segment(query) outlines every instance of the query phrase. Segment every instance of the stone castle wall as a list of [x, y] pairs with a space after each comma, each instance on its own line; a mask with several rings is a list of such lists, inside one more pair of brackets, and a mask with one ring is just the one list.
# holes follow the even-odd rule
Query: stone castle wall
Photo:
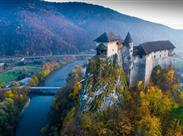
[[135, 56], [133, 59], [133, 66], [130, 70], [130, 74], [128, 80], [130, 86], [133, 86], [137, 84], [140, 80], [144, 82], [144, 86], [147, 86], [150, 81], [150, 79], [153, 68], [159, 65], [163, 68], [166, 68], [171, 65], [171, 57], [169, 57], [169, 55], [168, 50], [164, 50], [166, 51], [162, 51], [154, 52], [143, 57]]
[[130, 86], [135, 86], [138, 82], [139, 80], [144, 81], [145, 73], [145, 58], [140, 58], [139, 56], [135, 56], [137, 57], [134, 57], [134, 61], [133, 66], [131, 70], [130, 79]]
[[150, 80], [151, 75], [153, 68], [159, 65], [163, 68], [166, 68], [171, 65], [171, 57], [169, 57], [168, 52], [168, 50], [164, 50], [166, 51], [162, 51], [154, 52], [146, 56], [146, 59], [145, 72], [144, 85], [147, 86]]

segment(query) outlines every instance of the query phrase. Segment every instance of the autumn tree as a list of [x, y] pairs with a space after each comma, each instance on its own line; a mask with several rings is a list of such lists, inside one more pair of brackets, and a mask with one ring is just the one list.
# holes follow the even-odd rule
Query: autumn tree
[[20, 114], [24, 106], [27, 101], [26, 93], [24, 91], [20, 91], [8, 90], [5, 92], [0, 92], [0, 125], [0, 135], [3, 136], [10, 136], [14, 135], [15, 130], [17, 123], [19, 119]]
[[29, 81], [29, 85], [32, 86], [36, 86], [39, 82], [39, 80], [37, 76], [35, 75], [33, 75]]
[[164, 91], [167, 92], [175, 93], [176, 92], [180, 89], [179, 80], [179, 78], [175, 70], [171, 67], [167, 68], [168, 69], [163, 69], [159, 66], [158, 66], [154, 68], [152, 73], [151, 80], [153, 84], [157, 86]]
[[177, 108], [174, 108], [171, 110], [169, 115], [169, 119], [167, 123], [168, 124], [167, 127], [169, 127], [165, 130], [168, 130], [164, 133], [168, 136], [172, 136], [173, 135], [178, 136], [182, 136], [183, 134], [183, 106], [181, 106]]
[[162, 126], [169, 112], [175, 105], [175, 103], [168, 95], [164, 94], [163, 93], [159, 88], [152, 86], [151, 86], [146, 89], [148, 90], [143, 90], [140, 92], [139, 99], [139, 112], [140, 112], [139, 116], [140, 120], [138, 121], [137, 122], [137, 128], [138, 132], [140, 135], [151, 136], [157, 135], [160, 136], [162, 135]]
[[0, 88], [3, 88], [5, 85], [5, 83], [1, 82], [0, 83]]

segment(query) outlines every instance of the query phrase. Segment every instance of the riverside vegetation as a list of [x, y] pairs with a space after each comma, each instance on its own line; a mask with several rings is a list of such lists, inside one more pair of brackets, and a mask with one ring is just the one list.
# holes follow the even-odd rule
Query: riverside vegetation
[[14, 135], [16, 126], [19, 120], [19, 118], [18, 118], [20, 115], [24, 106], [28, 100], [27, 95], [28, 91], [27, 90], [21, 91], [7, 90], [9, 91], [0, 91], [0, 136], [12, 136]]
[[69, 75], [65, 85], [58, 93], [55, 97], [52, 105], [52, 109], [49, 115], [48, 122], [46, 126], [40, 131], [46, 136], [82, 136], [122, 136], [134, 135], [141, 136], [183, 136], [183, 94], [180, 89], [178, 77], [174, 69], [170, 67], [166, 69], [163, 69], [159, 66], [154, 68], [150, 83], [145, 89], [141, 80], [136, 87], [128, 88], [126, 81], [125, 74], [121, 66], [118, 65], [116, 57], [111, 60], [105, 60], [94, 57], [90, 61], [84, 74], [81, 67], [75, 67]]
[[[28, 103], [28, 96], [29, 90], [25, 88], [18, 90], [17, 89], [15, 90], [11, 89], [6, 91], [0, 90], [0, 136], [11, 136], [15, 135], [15, 131], [20, 117], [26, 104]], [[47, 77], [52, 72], [56, 69], [63, 64], [64, 64], [68, 63], [72, 61], [72, 59], [66, 59], [61, 62], [52, 61], [44, 63], [40, 71], [32, 76], [29, 82], [30, 87], [31, 86], [35, 86], [37, 85]], [[15, 82], [13, 86], [13, 87], [17, 87], [21, 85], [17, 83], [19, 82]]]
[[60, 66], [61, 64], [55, 61], [50, 61], [52, 62], [48, 62], [43, 65], [41, 70], [39, 70], [41, 71], [31, 77], [30, 82], [29, 80], [29, 85], [32, 86], [36, 86], [37, 85], [43, 80], [52, 72]]

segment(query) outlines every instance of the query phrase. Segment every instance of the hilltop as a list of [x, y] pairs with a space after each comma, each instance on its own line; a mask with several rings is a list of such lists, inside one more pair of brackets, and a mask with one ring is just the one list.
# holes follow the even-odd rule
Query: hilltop
[[172, 29], [166, 26], [165, 26], [122, 14], [108, 8], [105, 8], [101, 6], [94, 5], [82, 3], [52, 3], [36, 0], [32, 1], [28, 0], [16, 1], [9, 0], [7, 1], [1, 1], [0, 4], [0, 53], [1, 56], [26, 55], [40, 55], [55, 54], [76, 53], [80, 51], [91, 49], [95, 49], [95, 43], [91, 42], [99, 35], [105, 31], [111, 31], [117, 34], [120, 34], [122, 38], [130, 31], [134, 38], [135, 44], [137, 44], [148, 41], [157, 40], [170, 40], [176, 45], [177, 49], [180, 49], [183, 42], [180, 40], [183, 39], [183, 30], [178, 30]]
[[95, 57], [89, 61], [85, 72], [81, 67], [76, 67], [68, 76], [65, 86], [58, 92], [53, 101], [47, 124], [41, 131], [45, 136], [63, 136], [67, 135], [72, 136], [79, 136], [83, 135], [92, 136], [135, 136], [133, 135], [142, 136], [152, 136], [156, 135], [161, 136], [170, 136], [174, 135], [176, 136], [183, 135], [183, 114], [182, 110], [183, 94], [180, 90], [179, 82], [175, 71], [171, 67], [163, 69], [159, 66], [154, 68], [150, 83], [145, 89], [143, 86], [142, 81], [139, 81], [138, 85], [132, 88], [129, 88], [126, 83], [125, 74], [121, 66], [117, 62], [115, 58], [108, 60], [106, 60]]

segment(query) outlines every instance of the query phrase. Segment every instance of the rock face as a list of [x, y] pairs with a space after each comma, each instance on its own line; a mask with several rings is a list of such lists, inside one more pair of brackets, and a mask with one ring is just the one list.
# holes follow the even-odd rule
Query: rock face
[[115, 57], [111, 59], [100, 59], [96, 57], [95, 57], [90, 60], [90, 61], [87, 67], [85, 78], [85, 80], [83, 84], [83, 89], [80, 95], [80, 100], [81, 110], [86, 112], [89, 111], [103, 111], [108, 108], [114, 105], [122, 104], [125, 97], [125, 96], [128, 92], [127, 84], [126, 83], [125, 74], [122, 68], [117, 62], [117, 57]]

